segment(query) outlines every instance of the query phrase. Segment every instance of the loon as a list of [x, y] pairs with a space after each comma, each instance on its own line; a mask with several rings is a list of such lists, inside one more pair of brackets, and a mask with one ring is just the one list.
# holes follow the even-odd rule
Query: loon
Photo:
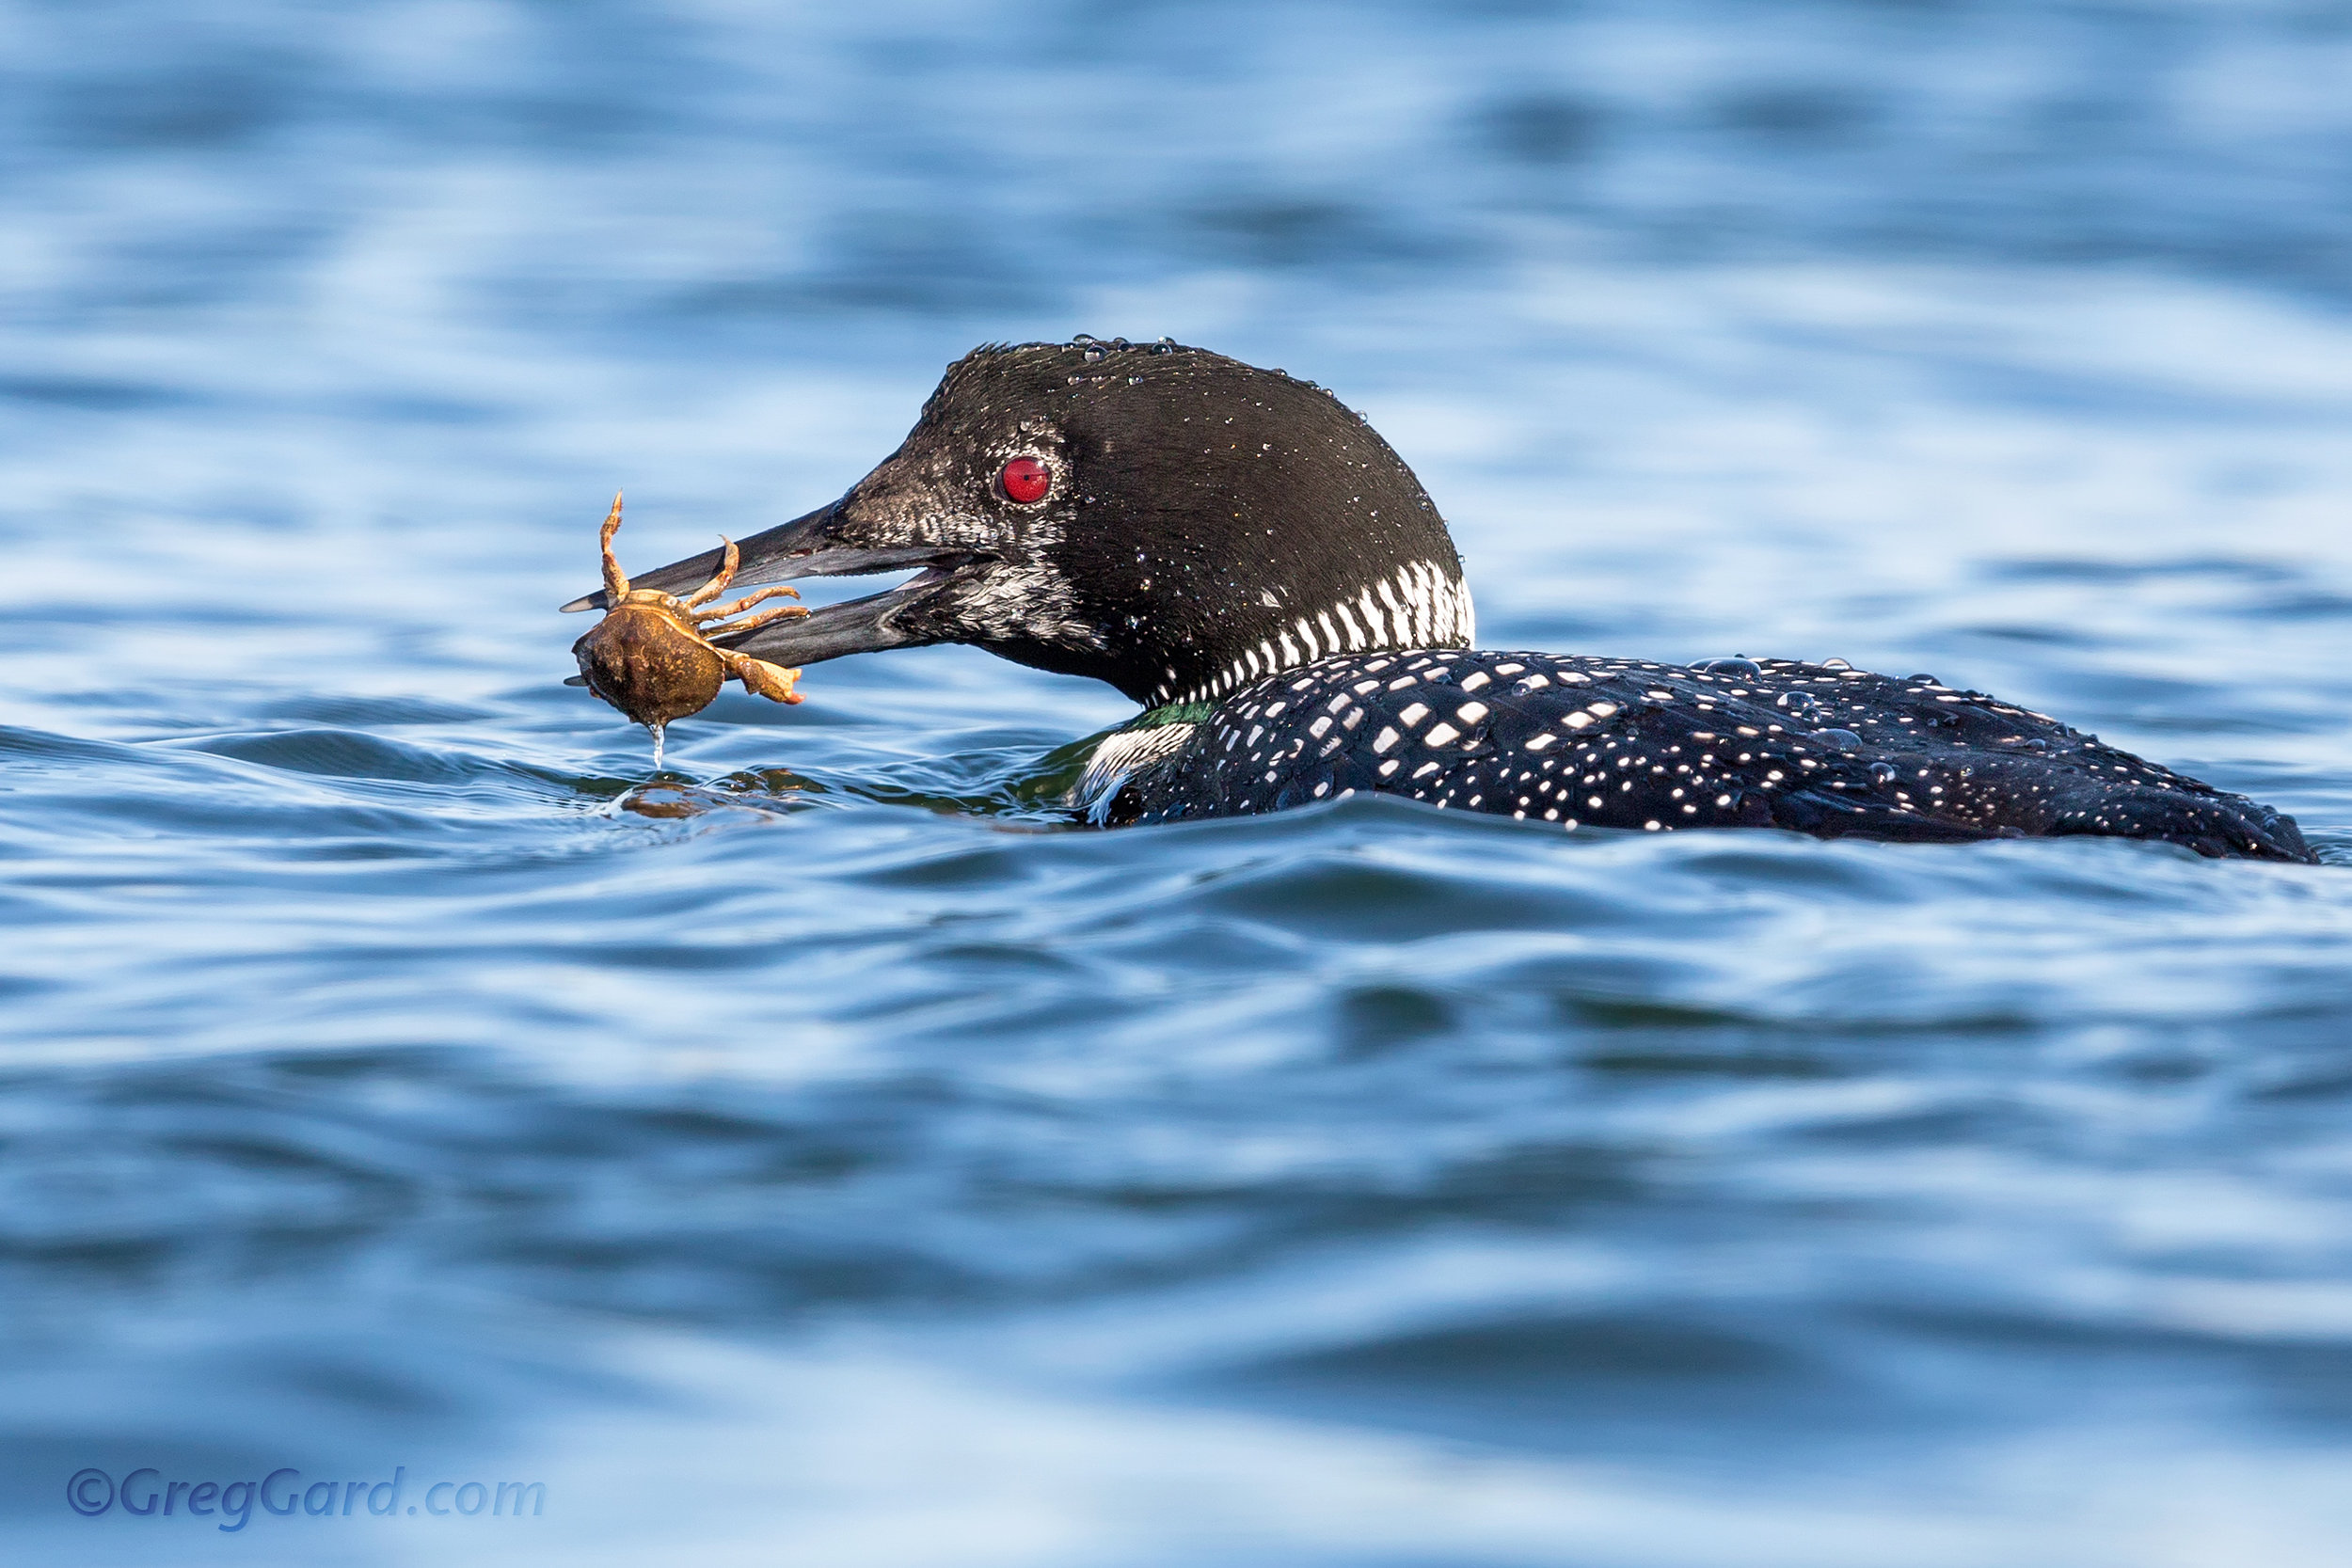
[[[1474, 648], [1473, 605], [1446, 524], [1408, 467], [1362, 419], [1316, 384], [1195, 347], [1080, 337], [1070, 343], [984, 344], [949, 367], [903, 444], [837, 500], [740, 542], [739, 584], [918, 569], [901, 586], [718, 641], [773, 663], [798, 666], [883, 648], [961, 641], [1034, 668], [1106, 681], [1146, 710], [1095, 747], [1072, 804], [1097, 825], [1245, 816], [1359, 794], [1391, 795], [1566, 830], [1772, 827], [1824, 837], [1943, 842], [2082, 834], [2170, 841], [2205, 856], [2315, 862], [2293, 818], [2104, 744], [2046, 716], [1919, 674], [1899, 679], [1828, 661], [1719, 657], [1694, 665]], [[639, 576], [637, 585], [678, 593], [708, 578], [722, 560], [716, 549]], [[602, 608], [600, 592], [564, 608]]]

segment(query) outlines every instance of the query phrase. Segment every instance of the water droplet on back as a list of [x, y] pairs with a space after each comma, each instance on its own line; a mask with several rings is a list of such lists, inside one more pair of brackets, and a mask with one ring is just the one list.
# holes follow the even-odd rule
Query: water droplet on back
[[1827, 743], [1835, 745], [1843, 750], [1851, 751], [1859, 750], [1864, 743], [1862, 738], [1856, 732], [1840, 728], [1829, 728], [1814, 732], [1818, 738]]
[[1813, 715], [1820, 707], [1819, 700], [1809, 693], [1802, 691], [1789, 691], [1778, 697], [1776, 705], [1786, 710], [1794, 718], [1803, 719]]
[[1736, 656], [1697, 661], [1693, 667], [1704, 673], [1724, 675], [1747, 676], [1761, 675], [1762, 669], [1759, 663], [1744, 657]]
[[1876, 762], [1871, 764], [1868, 770], [1876, 783], [1882, 785], [1891, 784], [1898, 776], [1899, 770], [1891, 765], [1884, 762]]

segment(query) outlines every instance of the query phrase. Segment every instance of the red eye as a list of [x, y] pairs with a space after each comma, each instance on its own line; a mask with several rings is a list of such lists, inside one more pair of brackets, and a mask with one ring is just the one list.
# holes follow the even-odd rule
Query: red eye
[[1006, 496], [1016, 503], [1029, 504], [1043, 499], [1051, 487], [1052, 470], [1046, 464], [1030, 457], [1017, 457], [1007, 463], [999, 477], [999, 483]]

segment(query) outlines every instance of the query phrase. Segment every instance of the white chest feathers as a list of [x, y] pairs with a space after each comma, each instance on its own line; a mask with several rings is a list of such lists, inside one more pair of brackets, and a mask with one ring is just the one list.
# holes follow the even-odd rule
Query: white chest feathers
[[1131, 777], [1184, 749], [1199, 725], [1180, 722], [1113, 732], [1096, 748], [1072, 795], [1072, 803], [1098, 827], [1104, 820], [1111, 800]]

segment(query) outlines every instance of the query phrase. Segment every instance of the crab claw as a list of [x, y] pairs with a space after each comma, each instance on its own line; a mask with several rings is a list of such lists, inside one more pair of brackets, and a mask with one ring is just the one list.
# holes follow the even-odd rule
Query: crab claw
[[779, 703], [797, 704], [804, 700], [793, 689], [801, 673], [798, 669], [783, 667], [747, 655], [723, 653], [723, 657], [732, 673], [749, 691]]

